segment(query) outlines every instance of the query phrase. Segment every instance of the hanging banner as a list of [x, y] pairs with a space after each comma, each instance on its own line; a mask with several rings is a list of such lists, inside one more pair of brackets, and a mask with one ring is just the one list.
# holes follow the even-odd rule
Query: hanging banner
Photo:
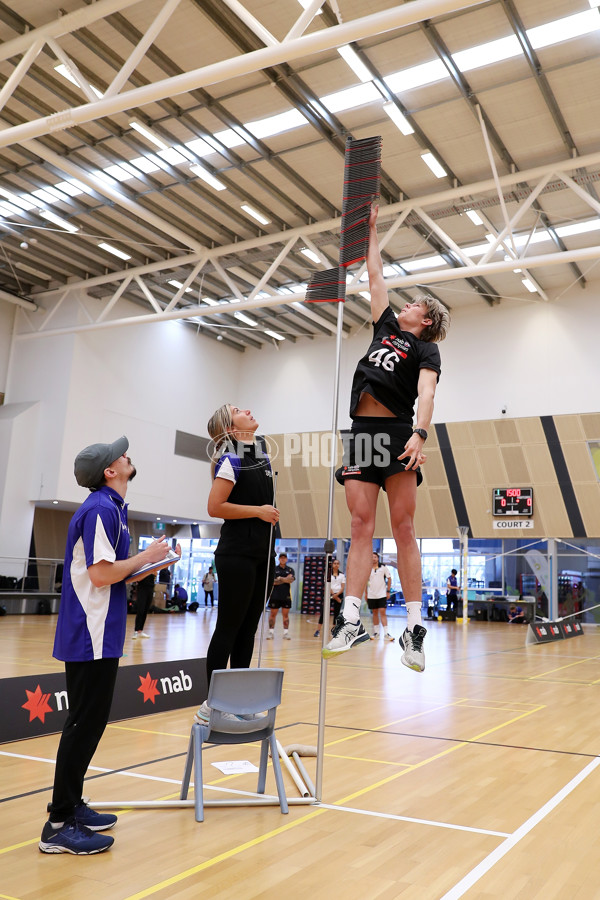
[[551, 592], [550, 575], [547, 556], [544, 555], [539, 551], [535, 549], [528, 549], [524, 555], [529, 565], [547, 596], [550, 596]]

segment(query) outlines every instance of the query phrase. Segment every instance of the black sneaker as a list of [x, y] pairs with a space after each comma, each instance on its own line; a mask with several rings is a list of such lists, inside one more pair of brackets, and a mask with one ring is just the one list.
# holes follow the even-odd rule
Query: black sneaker
[[333, 637], [322, 651], [323, 658], [327, 659], [338, 655], [350, 649], [355, 644], [370, 640], [369, 634], [365, 630], [360, 621], [356, 624], [348, 623], [341, 614], [337, 618], [335, 626], [332, 632]]
[[406, 666], [416, 671], [421, 672], [425, 670], [425, 655], [423, 649], [423, 641], [428, 630], [420, 625], [415, 625], [412, 631], [409, 631], [407, 627], [399, 640], [400, 645], [404, 651], [401, 657], [401, 662]]
[[89, 855], [101, 853], [109, 849], [114, 842], [114, 837], [97, 834], [86, 827], [78, 823], [74, 817], [70, 817], [59, 829], [54, 829], [49, 821], [44, 825], [39, 844], [40, 851], [46, 853], [69, 853], [75, 855]]

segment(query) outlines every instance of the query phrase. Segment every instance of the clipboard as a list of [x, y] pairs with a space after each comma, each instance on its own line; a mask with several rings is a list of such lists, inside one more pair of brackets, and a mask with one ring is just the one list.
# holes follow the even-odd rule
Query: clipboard
[[129, 575], [125, 580], [127, 584], [138, 581], [147, 576], [171, 565], [181, 559], [180, 555], [171, 550], [169, 550], [166, 557], [160, 561], [146, 564], [139, 569]]

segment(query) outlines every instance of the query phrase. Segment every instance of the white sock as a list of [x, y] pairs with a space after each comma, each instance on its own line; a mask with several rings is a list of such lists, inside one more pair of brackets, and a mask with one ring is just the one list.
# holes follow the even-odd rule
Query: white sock
[[406, 602], [407, 616], [407, 626], [408, 630], [412, 631], [415, 625], [422, 625], [421, 606], [421, 602]]
[[360, 611], [361, 599], [348, 594], [344, 600], [344, 604], [342, 610], [342, 614], [345, 620], [353, 624], [358, 624], [360, 620]]
[[54, 822], [50, 822], [51, 825], [54, 830], [58, 830], [64, 826], [65, 822], [64, 821], [58, 823]]

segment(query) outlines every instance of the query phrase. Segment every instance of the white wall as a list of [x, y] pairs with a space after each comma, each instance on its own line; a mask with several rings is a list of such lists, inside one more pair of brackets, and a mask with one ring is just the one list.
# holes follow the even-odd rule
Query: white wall
[[[600, 284], [583, 289], [573, 288], [557, 301], [505, 301], [493, 308], [484, 303], [454, 312], [448, 338], [441, 344], [442, 374], [436, 395], [434, 423], [497, 418], [505, 405], [509, 417], [597, 411], [600, 407], [600, 356], [598, 335], [600, 327]], [[295, 432], [330, 429], [335, 347], [334, 339], [318, 338], [311, 341], [286, 342], [274, 348], [246, 352], [243, 364], [243, 402], [252, 408], [265, 432]], [[366, 352], [372, 331], [363, 327], [358, 334], [343, 341], [340, 375], [340, 427], [347, 427], [351, 382], [357, 360]]]
[[6, 392], [6, 385], [9, 359], [14, 319], [16, 308], [14, 304], [4, 301], [0, 301], [0, 393]]

